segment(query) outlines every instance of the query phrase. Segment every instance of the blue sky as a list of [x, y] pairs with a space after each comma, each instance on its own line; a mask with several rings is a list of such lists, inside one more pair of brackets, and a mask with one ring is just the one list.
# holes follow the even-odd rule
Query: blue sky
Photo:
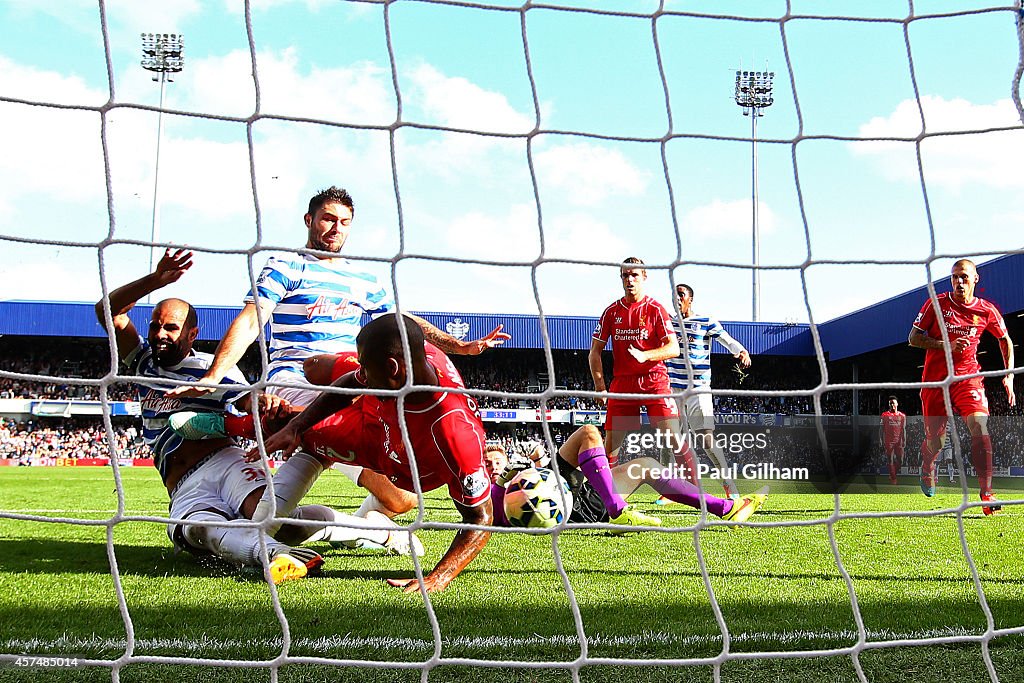
[[[374, 260], [387, 277], [392, 258], [400, 302], [412, 310], [537, 313], [531, 268], [506, 264], [538, 261], [535, 287], [545, 313], [594, 316], [621, 291], [612, 263], [634, 254], [652, 265], [649, 293], [669, 304], [669, 276], [695, 286], [697, 309], [730, 320], [750, 320], [750, 121], [732, 101], [734, 70], [770, 68], [776, 73], [776, 103], [758, 123], [762, 278], [762, 320], [823, 321], [925, 283], [929, 257], [981, 253], [981, 260], [1021, 248], [1024, 136], [1010, 93], [1019, 54], [1014, 11], [974, 2], [914, 2], [915, 17], [961, 12], [959, 16], [908, 19], [909, 5], [894, 2], [818, 0], [783, 2], [666, 2], [663, 16], [613, 16], [606, 13], [651, 14], [659, 3], [622, 0], [561, 2], [564, 9], [517, 9], [521, 3], [492, 2], [489, 10], [425, 1], [381, 4], [319, 0], [254, 0], [249, 8], [261, 99], [258, 119], [244, 3], [219, 0], [148, 3], [114, 0], [105, 3], [110, 53], [108, 76], [98, 3], [85, 0], [4, 0], [0, 13], [0, 299], [96, 300], [102, 272], [112, 287], [144, 274], [149, 256], [145, 246], [101, 243], [107, 240], [150, 240], [157, 116], [158, 87], [140, 67], [140, 31], [185, 33], [186, 68], [166, 90], [163, 131], [159, 239], [218, 252], [297, 247], [305, 240], [301, 216], [310, 194], [331, 183], [348, 187], [357, 201], [356, 223], [345, 253]], [[202, 304], [238, 305], [248, 286], [250, 260], [243, 254], [198, 252], [194, 269], [168, 293]], [[921, 142], [922, 185], [913, 140], [923, 132], [907, 54], [906, 29], [928, 134]], [[29, 238], [85, 243], [82, 247], [27, 244]], [[111, 220], [103, 160], [103, 140], [109, 155]], [[398, 91], [394, 88], [386, 28], [390, 33]], [[258, 272], [267, 254], [258, 250], [250, 261]], [[936, 277], [947, 271], [948, 258], [932, 264]], [[867, 266], [856, 261], [919, 261]], [[655, 31], [668, 95], [658, 68]]]

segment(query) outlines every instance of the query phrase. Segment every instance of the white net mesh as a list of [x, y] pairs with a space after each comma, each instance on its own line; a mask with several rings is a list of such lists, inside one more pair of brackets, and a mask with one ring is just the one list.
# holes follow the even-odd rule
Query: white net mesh
[[[317, 143], [357, 142], [357, 147], [341, 161], [348, 167], [341, 175], [364, 172], [380, 185], [367, 201], [393, 207], [393, 227], [382, 228], [376, 236], [364, 240], [356, 259], [388, 265], [400, 307], [427, 308], [414, 292], [424, 275], [442, 267], [490, 283], [507, 279], [511, 291], [541, 316], [548, 375], [557, 375], [543, 316], [567, 308], [559, 289], [569, 281], [591, 289], [591, 281], [605, 283], [608, 269], [618, 265], [624, 249], [658, 254], [648, 265], [680, 282], [677, 269], [686, 266], [687, 272], [732, 273], [749, 265], [733, 256], [734, 243], [699, 245], [720, 222], [696, 220], [703, 209], [692, 196], [700, 173], [729, 174], [732, 168], [688, 168], [686, 157], [709, 145], [721, 150], [750, 141], [733, 126], [701, 128], [711, 98], [697, 95], [711, 90], [728, 94], [728, 86], [709, 85], [705, 66], [718, 62], [685, 46], [688, 32], [711, 31], [732, 51], [738, 47], [727, 40], [737, 26], [757, 29], [744, 33], [755, 47], [767, 46], [774, 63], [781, 64], [779, 81], [789, 81], [777, 97], [778, 117], [791, 117], [792, 132], [765, 136], [765, 163], [786, 176], [776, 189], [793, 195], [800, 230], [777, 236], [778, 250], [788, 256], [768, 255], [763, 268], [767, 286], [777, 285], [803, 305], [797, 313], [810, 319], [821, 379], [810, 391], [734, 391], [734, 395], [811, 396], [817, 414], [823, 414], [822, 397], [826, 392], [852, 390], [862, 385], [829, 383], [826, 358], [814, 324], [829, 316], [820, 296], [840, 297], [824, 272], [858, 272], [859, 267], [889, 266], [900, 273], [914, 271], [919, 286], [923, 269], [929, 282], [944, 272], [936, 263], [952, 257], [1008, 252], [1019, 246], [1019, 238], [998, 234], [984, 241], [984, 248], [966, 251], [950, 238], [950, 200], [936, 197], [932, 187], [945, 191], [954, 180], [929, 174], [929, 162], [973, 160], [961, 151], [929, 146], [948, 138], [986, 145], [993, 137], [1013, 150], [1019, 147], [1020, 122], [1024, 117], [1019, 94], [1024, 54], [1019, 4], [970, 8], [925, 7], [913, 2], [896, 13], [892, 7], [880, 8], [878, 17], [851, 6], [848, 15], [818, 15], [818, 3], [786, 3], [785, 8], [764, 8], [764, 14], [750, 15], [715, 6], [707, 11], [672, 2], [650, 3], [631, 3], [519, 4], [445, 2], [424, 0], [410, 3], [354, 2], [371, 27], [383, 29], [385, 50], [375, 69], [383, 69], [393, 90], [395, 110], [383, 116], [372, 104], [344, 102], [339, 116], [330, 108], [339, 102], [329, 98], [323, 116], [310, 116], [307, 109], [289, 104], [289, 96], [302, 97], [310, 92], [299, 87], [281, 90], [281, 79], [272, 78], [275, 90], [264, 95], [265, 71], [281, 68], [280, 54], [266, 59], [259, 31], [270, 29], [255, 19], [252, 3], [246, 2], [244, 20], [248, 59], [242, 70], [251, 68], [255, 107], [229, 102], [219, 113], [166, 107], [165, 112], [179, 118], [223, 123], [237, 142], [243, 135], [248, 168], [226, 180], [201, 174], [197, 182], [223, 181], [234, 188], [242, 179], [252, 198], [255, 232], [251, 244], [210, 233], [182, 238], [170, 231], [157, 246], [188, 244], [200, 254], [245, 257], [252, 286], [268, 250], [294, 250], [292, 237], [267, 228], [263, 198], [267, 196], [276, 222], [280, 195], [273, 187], [273, 164], [290, 154], [315, 153]], [[210, 634], [208, 640], [189, 639], [173, 644], [146, 641], [141, 648], [136, 626], [140, 611], [151, 626], [153, 605], [135, 606], [127, 596], [123, 560], [119, 560], [118, 529], [140, 523], [165, 524], [169, 518], [160, 514], [136, 514], [126, 502], [131, 487], [114, 457], [112, 471], [116, 492], [116, 511], [100, 519], [23, 512], [16, 508], [0, 512], [5, 524], [37, 522], [105, 529], [106, 554], [125, 637], [111, 641], [123, 653], [114, 658], [78, 658], [79, 665], [109, 671], [116, 682], [137, 666], [170, 664], [205, 669], [257, 668], [269, 672], [270, 680], [302, 675], [303, 666], [356, 667], [355, 678], [410, 674], [425, 680], [461, 675], [459, 667], [471, 667], [482, 680], [492, 675], [489, 669], [514, 670], [517, 677], [525, 670], [551, 670], [574, 681], [602, 676], [603, 666], [627, 666], [615, 676], [629, 677], [649, 667], [690, 667], [671, 671], [670, 678], [694, 667], [720, 681], [730, 669], [752, 660], [776, 662], [794, 658], [809, 662], [831, 657], [861, 682], [872, 679], [861, 663], [867, 654], [912, 646], [921, 649], [955, 643], [978, 646], [985, 674], [991, 680], [1013, 680], [1020, 657], [998, 667], [990, 647], [994, 641], [1024, 634], [1024, 625], [999, 626], [985, 593], [990, 581], [1021, 584], [1019, 573], [1006, 578], [977, 563], [978, 548], [988, 542], [1013, 543], [1011, 538], [994, 542], [980, 530], [973, 544], [966, 516], [977, 510], [965, 482], [962, 503], [942, 509], [883, 511], [844, 507], [844, 500], [836, 493], [828, 508], [754, 524], [759, 544], [771, 545], [787, 533], [824, 531], [808, 554], [828, 554], [847, 598], [815, 584], [829, 576], [809, 577], [796, 588], [805, 594], [791, 596], [793, 603], [811, 603], [809, 607], [784, 613], [783, 618], [802, 618], [821, 610], [848, 608], [851, 622], [822, 615], [820, 623], [793, 623], [760, 631], [744, 618], [739, 633], [733, 627], [740, 609], [729, 597], [735, 582], [761, 582], [770, 591], [779, 572], [801, 573], [800, 560], [788, 565], [766, 557], [764, 575], [731, 575], [708, 568], [707, 537], [714, 539], [718, 523], [702, 515], [697, 522], [666, 529], [662, 553], [687, 547], [675, 539], [691, 539], [695, 565], [681, 564], [676, 570], [703, 588], [703, 596], [679, 596], [659, 608], [685, 620], [688, 609], [713, 621], [714, 628], [673, 631], [646, 628], [644, 621], [654, 613], [644, 602], [649, 590], [657, 601], [674, 592], [650, 589], [651, 583], [684, 581], [676, 576], [654, 576], [642, 567], [650, 558], [632, 558], [624, 545], [607, 549], [609, 569], [587, 567], [576, 551], [567, 559], [564, 527], [551, 532], [551, 557], [521, 559], [531, 567], [553, 567], [571, 617], [571, 629], [559, 635], [502, 635], [486, 615], [427, 596], [424, 617], [428, 632], [419, 637], [394, 635], [361, 628], [359, 606], [331, 604], [328, 599], [311, 610], [298, 603], [290, 613], [283, 604], [278, 589], [269, 585], [269, 603], [280, 627], [280, 637], [246, 642]], [[864, 578], [874, 561], [912, 562], [914, 558], [840, 546], [837, 529], [851, 530], [851, 538], [863, 540], [858, 525], [867, 520], [891, 520], [887, 530], [912, 534], [918, 521], [943, 519], [954, 527], [951, 538], [966, 566], [971, 594], [965, 602], [976, 601], [983, 615], [983, 628], [905, 625], [878, 628], [866, 624], [858, 599], [860, 582], [885, 581], [886, 567], [876, 568], [876, 578]], [[46, 118], [87, 114], [98, 116], [95, 153], [103, 159], [109, 232], [100, 239], [50, 239], [44, 234], [3, 234], [4, 243], [15, 246], [29, 245], [97, 254], [102, 292], [109, 292], [140, 259], [138, 252], [126, 271], [110, 256], [129, 246], [150, 247], [152, 241], [135, 235], [114, 214], [125, 186], [117, 184], [119, 162], [136, 167], [126, 156], [125, 140], [110, 126], [113, 119], [128, 126], [132, 113], [156, 111], [155, 107], [122, 98], [115, 91], [116, 74], [107, 19], [111, 3], [100, 1], [98, 28], [103, 39], [109, 98], [100, 105], [77, 102], [73, 92], [49, 99], [25, 97], [0, 89], [4, 109]], [[935, 47], [929, 29], [950, 23], [982, 31], [995, 26], [1016, 32], [1016, 66], [1004, 64], [1016, 120], [998, 116], [981, 123], [957, 126], [942, 118], [949, 102], [921, 92], [914, 37], [918, 30], [931, 51]], [[875, 249], [879, 233], [866, 229], [867, 237], [836, 243], [822, 240], [820, 233], [837, 215], [821, 208], [837, 196], [822, 186], [836, 179], [827, 171], [829, 143], [858, 144], [864, 159], [877, 158], [893, 167], [890, 182], [908, 172], [919, 180], [921, 213], [926, 218], [908, 231], [913, 248]], [[486, 21], [518, 23], [525, 87], [496, 100], [473, 83], [444, 81], [433, 67], [422, 63], [411, 72], [403, 59], [403, 39], [412, 40], [417, 19], [433, 14], [455, 35], [459, 18], [468, 13], [487, 15]], [[833, 98], [809, 97], [802, 86], [803, 70], [792, 57], [794, 33], [800, 38], [801, 50], [828, 49], [814, 43], [830, 39], [828, 28], [838, 23], [854, 29], [849, 41], [864, 40], [856, 31], [880, 25], [901, 33], [900, 52], [891, 41], [879, 46], [879, 57], [891, 78], [909, 78], [911, 111], [899, 110], [890, 121], [873, 121], [852, 132], [838, 112], [855, 108], [859, 91], [874, 86], [851, 79], [831, 84]], [[466, 196], [469, 184], [446, 177], [433, 194], [418, 187], [417, 175], [424, 173], [434, 181], [446, 174], [430, 165], [444, 162], [447, 155], [464, 165], [453, 172], [464, 173], [477, 160], [479, 175], [496, 174], [483, 187], [507, 186], [496, 201], [509, 215], [502, 220], [471, 211], [485, 198]], [[10, 639], [0, 660], [9, 664], [21, 659], [25, 651], [57, 657], [94, 647], [95, 636], [67, 634], [66, 638], [37, 643]], [[600, 614], [602, 595], [591, 590], [593, 581], [614, 583], [611, 593], [623, 600], [614, 613], [624, 621], [635, 608], [638, 621], [613, 629], [593, 634], [586, 615]], [[609, 92], [600, 104], [591, 91], [572, 112], [572, 70], [593, 70], [593, 59], [607, 72]], [[126, 379], [111, 373], [97, 381], [43, 373], [2, 372], [3, 378], [98, 387], [105, 406], [109, 405], [107, 390]], [[641, 245], [609, 228], [609, 224], [630, 225], [630, 212], [653, 197], [659, 198], [657, 209], [638, 214], [661, 229]], [[558, 42], [550, 37], [568, 22], [578, 22], [581, 37], [592, 29], [599, 36], [618, 35], [620, 44], [580, 39], [579, 54], [554, 49]], [[464, 250], [452, 253], [431, 237], [431, 228], [439, 228], [453, 215], [444, 207], [463, 201], [471, 207], [466, 222], [448, 227]], [[553, 399], [582, 393], [559, 389], [553, 383], [539, 393], [471, 391], [475, 395], [540, 401], [542, 409]], [[604, 220], [581, 220], [573, 213], [591, 205], [604, 193], [615, 198], [618, 204]], [[418, 531], [462, 529], [463, 525], [431, 519], [430, 509], [421, 512], [409, 528]], [[508, 595], [496, 601], [482, 594], [479, 601], [500, 615], [506, 608], [512, 622], [519, 618], [517, 597]], [[625, 75], [649, 87], [633, 102], [617, 98], [615, 89]], [[461, 86], [461, 95], [476, 106], [462, 116], [445, 108], [438, 98], [453, 97]], [[439, 282], [428, 293], [439, 308], [458, 287]], [[335, 637], [318, 635], [309, 619], [337, 620]], [[655, 191], [631, 191], [642, 184], [645, 169], [655, 169]], [[173, 619], [179, 606], [172, 595], [154, 608]], [[109, 409], [104, 409], [103, 424], [113, 453], [116, 440]], [[318, 18], [322, 23], [340, 22], [334, 5], [324, 5]], [[830, 81], [806, 64], [807, 80], [821, 87]], [[321, 81], [331, 83], [333, 78], [358, 78], [322, 67]], [[714, 546], [713, 565], [728, 566], [727, 550]], [[620, 163], [625, 155], [643, 156], [647, 167]], [[919, 383], [885, 383], [885, 389], [917, 389]], [[163, 647], [183, 652], [179, 657], [148, 654]], [[387, 226], [391, 208], [384, 208], [372, 219]], [[594, 170], [609, 165], [620, 172], [608, 179]], [[500, 164], [491, 169], [486, 154], [499, 149]], [[316, 172], [337, 164], [317, 159], [310, 163]], [[643, 47], [644, 59], [626, 55], [623, 49]], [[865, 121], [883, 114], [861, 111], [852, 120]], [[480, 636], [474, 636], [474, 627], [454, 622], [480, 620]], [[494, 303], [494, 288], [482, 287], [484, 298]], [[578, 127], [553, 125], [548, 120], [580, 122]], [[849, 221], [838, 219], [835, 230], [849, 230]], [[567, 152], [576, 152], [573, 163], [560, 164]], [[306, 179], [286, 178], [280, 182], [303, 185]], [[296, 636], [296, 615], [300, 615], [303, 635]], [[609, 108], [600, 118], [592, 115], [597, 106]], [[743, 544], [733, 544], [728, 552], [743, 553]], [[471, 307], [477, 301], [468, 295], [459, 300]], [[964, 175], [983, 172], [969, 167], [960, 167]], [[111, 368], [117, 365], [116, 350], [110, 349]], [[671, 621], [660, 616], [653, 619], [662, 627]], [[238, 165], [236, 160], [215, 166], [220, 169]], [[424, 572], [418, 560], [413, 563], [418, 577]], [[299, 130], [316, 131], [306, 138], [295, 133]], [[927, 611], [926, 598], [913, 604]], [[584, 186], [572, 187], [583, 172]], [[487, 310], [501, 311], [500, 299]], [[281, 214], [291, 216], [295, 208], [289, 205]], [[505, 32], [500, 39], [504, 48], [510, 40]], [[545, 422], [545, 435], [550, 444], [553, 438]], [[741, 210], [748, 211], [751, 204], [738, 202]], [[850, 565], [856, 566], [859, 578], [852, 576]], [[458, 579], [449, 591], [460, 592]], [[393, 189], [393, 199], [379, 188]], [[254, 389], [264, 389], [266, 382], [256, 382]], [[788, 315], [788, 310], [775, 310], [774, 315]], [[547, 94], [561, 86], [565, 93]], [[376, 226], [360, 226], [369, 234]], [[881, 298], [869, 290], [868, 300]], [[728, 303], [744, 310], [744, 302]], [[652, 91], [658, 106], [652, 110]], [[723, 594], [730, 603], [723, 609]], [[734, 214], [724, 211], [726, 222]], [[515, 587], [501, 584], [510, 593]], [[1004, 53], [1007, 41], [1000, 37]]]

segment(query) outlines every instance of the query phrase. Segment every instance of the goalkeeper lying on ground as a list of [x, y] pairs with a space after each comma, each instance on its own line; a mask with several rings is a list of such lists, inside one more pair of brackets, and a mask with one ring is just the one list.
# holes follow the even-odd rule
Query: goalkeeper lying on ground
[[[646, 482], [657, 492], [672, 501], [699, 509], [702, 496], [709, 513], [728, 521], [738, 523], [746, 521], [766, 500], [768, 487], [737, 500], [717, 497], [700, 491], [698, 487], [682, 478], [662, 478], [663, 466], [654, 458], [640, 458], [609, 468], [600, 432], [594, 425], [583, 425], [570, 436], [555, 455], [559, 473], [571, 488], [573, 504], [569, 522], [594, 523], [607, 522], [628, 505], [625, 499]], [[485, 454], [485, 464], [492, 482], [491, 492], [496, 526], [509, 526], [503, 507], [504, 487], [518, 471], [531, 467], [544, 467], [546, 458], [543, 447], [539, 444], [526, 456], [515, 455], [510, 459], [504, 448], [498, 445], [488, 445]], [[661, 519], [637, 512], [634, 524], [648, 526], [661, 526]]]

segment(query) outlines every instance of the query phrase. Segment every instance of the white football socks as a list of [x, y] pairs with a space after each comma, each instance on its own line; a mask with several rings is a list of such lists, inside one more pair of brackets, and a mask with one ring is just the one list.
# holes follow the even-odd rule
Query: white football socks
[[[323, 470], [321, 463], [311, 455], [300, 451], [295, 453], [279, 467], [273, 478], [274, 488], [274, 498], [270, 497], [269, 485], [257, 505], [252, 518], [255, 521], [261, 521], [270, 517], [275, 507], [277, 519], [288, 517], [315, 482]], [[275, 535], [283, 522], [279, 521], [267, 527], [267, 534]]]
[[386, 529], [374, 529], [366, 527], [381, 527], [381, 517], [374, 521], [368, 520], [348, 514], [339, 512], [322, 505], [311, 504], [298, 507], [289, 516], [293, 519], [326, 522], [327, 526], [285, 524], [278, 534], [278, 540], [294, 546], [306, 542], [355, 542], [361, 540], [366, 540], [379, 545], [384, 545], [388, 540], [390, 532]]
[[[204, 524], [184, 524], [183, 534], [188, 543], [197, 548], [207, 550], [222, 559], [236, 564], [256, 566], [260, 566], [259, 528], [234, 528], [230, 526], [208, 526]], [[222, 522], [226, 519], [218, 513], [202, 511], [189, 516], [189, 522]], [[276, 553], [288, 550], [288, 546], [268, 537], [266, 543], [269, 556], [273, 557]]]

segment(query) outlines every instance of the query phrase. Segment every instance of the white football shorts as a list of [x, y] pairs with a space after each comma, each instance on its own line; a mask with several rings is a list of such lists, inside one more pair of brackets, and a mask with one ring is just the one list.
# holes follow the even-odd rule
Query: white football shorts
[[[254, 490], [266, 485], [266, 476], [260, 463], [245, 462], [243, 449], [233, 446], [228, 446], [216, 452], [178, 484], [171, 498], [169, 515], [173, 518], [184, 519], [196, 512], [203, 510], [212, 510], [226, 516], [228, 520], [241, 518], [241, 508], [244, 501]], [[173, 542], [176, 524], [167, 524], [167, 533]]]
[[697, 393], [688, 395], [685, 399], [676, 399], [684, 428], [691, 431], [702, 430], [711, 430], [715, 428], [713, 400], [712, 393]]

